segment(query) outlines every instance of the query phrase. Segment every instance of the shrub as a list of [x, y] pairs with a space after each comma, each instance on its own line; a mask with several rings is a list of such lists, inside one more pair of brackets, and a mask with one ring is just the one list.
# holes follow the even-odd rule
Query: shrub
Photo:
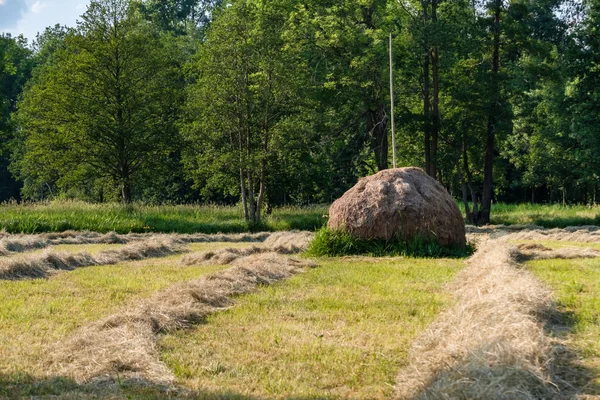
[[306, 254], [312, 256], [324, 256], [333, 257], [340, 256], [363, 255], [378, 257], [389, 256], [396, 257], [400, 256], [436, 258], [444, 257], [455, 258], [467, 257], [473, 253], [473, 247], [469, 245], [462, 247], [445, 247], [440, 245], [435, 240], [419, 237], [408, 241], [397, 237], [388, 240], [378, 239], [372, 239], [366, 240], [357, 238], [349, 233], [337, 230], [332, 230], [325, 227], [318, 231], [315, 236], [308, 249]]

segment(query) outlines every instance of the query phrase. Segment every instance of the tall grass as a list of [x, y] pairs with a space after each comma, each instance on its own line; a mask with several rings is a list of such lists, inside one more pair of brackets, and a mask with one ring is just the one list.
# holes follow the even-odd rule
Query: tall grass
[[[491, 216], [491, 220], [492, 224], [502, 224], [506, 225], [525, 224], [529, 224], [538, 225], [547, 228], [563, 228], [569, 226], [592, 225], [600, 225], [600, 206], [575, 205], [549, 204], [513, 204], [497, 203], [492, 205]], [[459, 202], [459, 206], [464, 215], [464, 204]]]
[[408, 241], [398, 238], [394, 238], [389, 240], [375, 239], [365, 240], [359, 239], [349, 233], [323, 228], [317, 232], [306, 253], [311, 256], [325, 256], [332, 257], [358, 255], [363, 255], [376, 257], [389, 256], [393, 257], [402, 256], [431, 258], [446, 257], [457, 258], [469, 256], [473, 253], [473, 248], [469, 246], [459, 247], [446, 247], [440, 246], [437, 242], [423, 238], [417, 238]]
[[12, 203], [0, 205], [0, 228], [10, 233], [29, 233], [58, 232], [68, 230], [87, 230], [99, 232], [140, 233], [146, 232], [181, 233], [236, 233], [257, 230], [268, 230], [273, 231], [297, 229], [302, 230], [315, 230], [322, 226], [325, 220], [322, 216], [327, 213], [327, 206], [276, 208], [272, 215], [267, 216], [261, 226], [250, 226], [244, 222], [241, 207], [231, 207], [211, 205], [169, 205], [155, 206], [136, 204], [127, 206], [115, 203], [109, 204], [92, 204], [74, 201], [58, 202], [20, 204]]

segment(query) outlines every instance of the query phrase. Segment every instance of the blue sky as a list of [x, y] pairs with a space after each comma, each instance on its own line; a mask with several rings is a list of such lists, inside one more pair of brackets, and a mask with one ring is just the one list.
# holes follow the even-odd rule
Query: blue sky
[[79, 16], [84, 13], [90, 0], [0, 0], [0, 32], [7, 32], [14, 36], [22, 34], [31, 42], [35, 37], [38, 32], [43, 32], [46, 27], [58, 24], [70, 26], [75, 26]]

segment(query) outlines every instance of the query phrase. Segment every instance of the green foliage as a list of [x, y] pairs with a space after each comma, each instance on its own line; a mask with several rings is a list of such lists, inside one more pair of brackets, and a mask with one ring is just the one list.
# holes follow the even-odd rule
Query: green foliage
[[436, 258], [443, 257], [466, 257], [472, 254], [473, 249], [470, 245], [463, 248], [457, 247], [446, 247], [440, 246], [437, 242], [423, 238], [415, 238], [411, 240], [406, 240], [399, 238], [394, 238], [389, 240], [377, 239], [366, 240], [357, 238], [349, 233], [341, 231], [322, 228], [316, 234], [307, 251], [307, 255], [312, 256], [324, 256], [333, 257], [357, 255], [364, 255], [376, 257], [390, 256], [395, 257], [399, 256]]
[[177, 147], [177, 137], [174, 124], [181, 96], [181, 89], [173, 46], [139, 16], [126, 0], [113, 1], [95, 1], [89, 6], [77, 31], [67, 33], [61, 46], [49, 57], [49, 61], [41, 67], [23, 95], [17, 118], [20, 125], [21, 157], [15, 159], [15, 170], [26, 183], [24, 194], [31, 198], [37, 198], [41, 188], [56, 188], [75, 197], [102, 197], [102, 188], [112, 187], [111, 195], [118, 193], [126, 202], [131, 200], [133, 186], [147, 175], [160, 173], [165, 160]]

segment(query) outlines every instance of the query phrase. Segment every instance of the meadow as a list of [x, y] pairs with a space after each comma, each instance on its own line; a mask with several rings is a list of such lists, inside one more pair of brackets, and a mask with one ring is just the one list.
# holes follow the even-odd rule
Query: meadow
[[[181, 398], [221, 400], [246, 399], [393, 399], [456, 398], [460, 392], [474, 399], [495, 399], [509, 387], [521, 398], [568, 398], [576, 392], [588, 396], [600, 395], [600, 257], [600, 233], [592, 227], [550, 232], [530, 227], [472, 229], [470, 237], [478, 252], [442, 254], [435, 249], [389, 252], [384, 247], [366, 248], [369, 255], [344, 256], [338, 247], [363, 251], [362, 243], [335, 241], [332, 253], [323, 250], [329, 242], [310, 232], [213, 235], [185, 234], [186, 230], [237, 232], [246, 230], [237, 207], [197, 206], [95, 205], [65, 202], [36, 205], [5, 205], [2, 221], [14, 221], [15, 232], [68, 229], [119, 232], [107, 234], [81, 233], [11, 235], [7, 226], [0, 239], [0, 350], [0, 397], [14, 398], [29, 397], [143, 399]], [[496, 205], [496, 223], [526, 225], [546, 223], [549, 227], [593, 222], [600, 208]], [[292, 227], [317, 231], [326, 220], [327, 206], [276, 209], [261, 228], [286, 231]], [[44, 273], [25, 273], [23, 269], [44, 267]], [[162, 232], [177, 234], [138, 235], [130, 232]]]

